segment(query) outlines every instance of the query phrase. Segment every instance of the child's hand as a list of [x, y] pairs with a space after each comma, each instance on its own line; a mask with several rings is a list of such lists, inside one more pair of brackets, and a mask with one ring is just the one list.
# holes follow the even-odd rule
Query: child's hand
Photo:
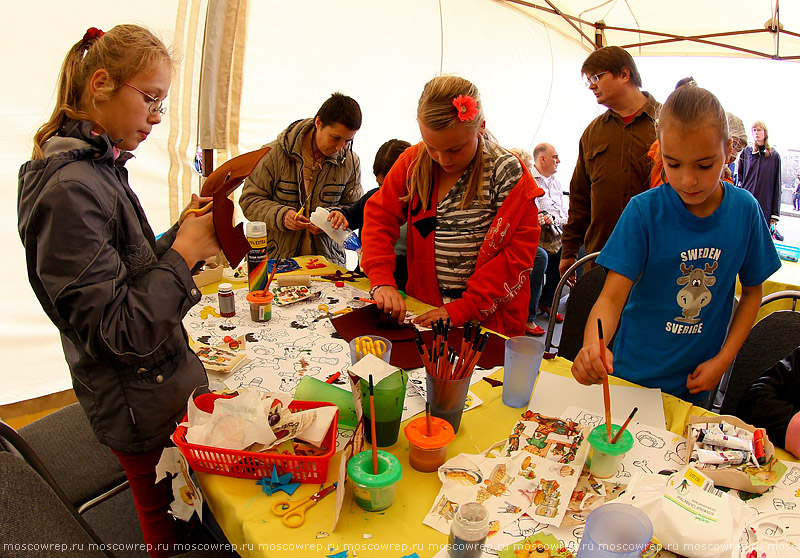
[[598, 343], [592, 343], [583, 347], [576, 357], [571, 370], [573, 375], [578, 382], [583, 385], [591, 385], [601, 383], [608, 374], [613, 374], [613, 353], [606, 347], [604, 347], [606, 360], [608, 367], [607, 373], [603, 365], [600, 354], [600, 348]]
[[412, 321], [414, 323], [423, 327], [431, 327], [432, 322], [436, 322], [440, 319], [444, 321], [449, 320], [450, 318], [448, 313], [444, 306], [423, 313]]
[[217, 254], [221, 251], [213, 221], [213, 214], [210, 212], [201, 216], [190, 213], [184, 219], [177, 232], [172, 248], [182, 256], [190, 270], [199, 262]]
[[306, 217], [297, 213], [297, 212], [291, 209], [284, 214], [284, 225], [288, 230], [293, 231], [301, 230], [306, 228], [311, 224], [310, 220]]
[[692, 395], [704, 391], [709, 391], [715, 388], [719, 383], [724, 373], [730, 365], [718, 356], [715, 357], [700, 364], [687, 378], [686, 385]]
[[389, 285], [384, 285], [374, 291], [373, 296], [377, 306], [381, 310], [390, 315], [401, 324], [404, 322], [406, 311], [405, 301], [396, 288]]
[[187, 205], [183, 210], [179, 219], [179, 225], [183, 223], [187, 215], [190, 215], [187, 211], [200, 208], [205, 206], [214, 199], [211, 197], [200, 197], [196, 194], [192, 194], [190, 202]]
[[332, 229], [337, 229], [341, 226], [346, 229], [349, 225], [348, 221], [342, 212], [338, 210], [332, 210], [329, 215], [328, 219], [331, 223]]

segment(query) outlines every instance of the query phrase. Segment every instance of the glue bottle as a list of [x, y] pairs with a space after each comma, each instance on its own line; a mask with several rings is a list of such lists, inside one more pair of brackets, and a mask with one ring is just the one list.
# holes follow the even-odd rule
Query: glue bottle
[[220, 283], [218, 286], [218, 291], [219, 313], [221, 317], [231, 317], [235, 316], [235, 300], [232, 288], [232, 284], [228, 283]]
[[483, 504], [476, 502], [471, 502], [460, 505], [452, 521], [447, 549], [450, 558], [478, 558], [482, 556], [490, 527], [488, 510]]
[[248, 284], [250, 292], [264, 290], [266, 286], [268, 275], [267, 269], [268, 265], [266, 226], [265, 222], [255, 221], [251, 221], [246, 224], [245, 231], [247, 239], [251, 247], [247, 255], [248, 273]]

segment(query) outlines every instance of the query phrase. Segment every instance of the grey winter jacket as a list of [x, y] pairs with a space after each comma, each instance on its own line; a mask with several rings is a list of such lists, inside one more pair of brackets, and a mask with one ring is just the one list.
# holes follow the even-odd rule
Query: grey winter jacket
[[[274, 141], [268, 144], [272, 149], [261, 159], [251, 175], [246, 179], [239, 202], [244, 214], [249, 220], [262, 221], [267, 224], [268, 252], [271, 258], [276, 253], [283, 257], [292, 257], [298, 255], [303, 231], [290, 231], [284, 225], [284, 216], [290, 210], [298, 211], [305, 200], [300, 200], [299, 185], [303, 171], [302, 144], [303, 138], [313, 127], [314, 119], [298, 120], [288, 126]], [[306, 218], [318, 207], [350, 206], [360, 199], [363, 193], [360, 181], [360, 161], [356, 154], [347, 148], [340, 154], [325, 158], [318, 173], [315, 185], [304, 212]], [[324, 233], [312, 236], [312, 247], [314, 252], [341, 266], [345, 266], [345, 254], [343, 249]]]
[[201, 296], [182, 257], [170, 247], [177, 233], [176, 225], [156, 242], [139, 201], [129, 186], [124, 162], [132, 156], [124, 151], [115, 161], [111, 141], [107, 135], [92, 136], [90, 122], [71, 122], [45, 144], [45, 158], [26, 162], [19, 171], [18, 229], [25, 248], [29, 280], [42, 307], [61, 333], [61, 340], [77, 396], [101, 442], [117, 450], [137, 453], [164, 447], [185, 411], [187, 400], [194, 390], [207, 391], [207, 378], [202, 364], [190, 349], [180, 321]]

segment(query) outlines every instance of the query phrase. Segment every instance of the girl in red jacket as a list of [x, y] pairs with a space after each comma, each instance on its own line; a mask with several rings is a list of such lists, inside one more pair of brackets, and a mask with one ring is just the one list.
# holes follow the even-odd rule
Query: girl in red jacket
[[417, 116], [422, 142], [405, 150], [388, 174], [381, 189], [367, 202], [364, 218], [362, 267], [370, 279], [373, 297], [379, 307], [399, 321], [403, 321], [406, 307], [393, 279], [394, 261], [393, 246], [403, 223], [408, 223], [407, 244], [408, 294], [436, 307], [418, 317], [414, 323], [426, 326], [440, 318], [449, 318], [456, 327], [468, 321], [480, 321], [485, 327], [509, 336], [524, 335], [529, 295], [528, 279], [538, 244], [539, 229], [534, 198], [543, 194], [529, 173], [515, 156], [499, 146], [486, 130], [480, 95], [474, 84], [458, 76], [439, 76], [426, 83], [418, 104]]

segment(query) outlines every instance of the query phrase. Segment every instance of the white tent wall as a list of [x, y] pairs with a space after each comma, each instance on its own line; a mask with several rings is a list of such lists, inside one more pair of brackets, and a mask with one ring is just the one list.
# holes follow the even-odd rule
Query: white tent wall
[[[353, 145], [362, 162], [362, 181], [365, 191], [375, 187], [371, 169], [376, 150], [386, 140], [395, 137], [418, 142], [415, 108], [424, 83], [440, 71], [459, 74], [474, 81], [481, 90], [489, 128], [504, 146], [531, 148], [542, 140], [556, 145], [562, 157], [561, 182], [566, 185], [574, 165], [579, 134], [599, 109], [580, 83], [580, 66], [588, 51], [576, 40], [546, 27], [511, 5], [490, 0], [441, 0], [427, 0], [361, 0], [280, 2], [276, 0], [253, 0], [247, 3], [246, 41], [240, 113], [239, 143], [230, 152], [245, 152], [270, 141], [291, 121], [312, 116], [332, 91], [341, 91], [359, 100], [365, 119]], [[10, 4], [0, 25], [6, 85], [0, 92], [0, 174], [4, 183], [0, 242], [7, 247], [5, 272], [0, 280], [6, 294], [0, 326], [0, 349], [11, 357], [0, 371], [0, 406], [71, 388], [71, 383], [56, 330], [43, 313], [28, 284], [24, 256], [16, 226], [16, 196], [18, 167], [30, 157], [33, 132], [49, 117], [54, 101], [55, 82], [64, 54], [91, 25], [107, 30], [119, 23], [139, 23], [150, 28], [171, 45], [176, 37], [194, 42], [174, 45], [182, 63], [175, 76], [168, 101], [169, 113], [127, 165], [132, 185], [140, 198], [155, 232], [167, 229], [177, 208], [183, 207], [183, 188], [196, 147], [196, 102], [202, 34], [195, 36], [191, 32], [206, 19], [204, 0], [140, 0], [135, 3], [42, 1]], [[191, 191], [199, 190], [199, 178], [191, 177]], [[168, 145], [178, 146], [180, 152], [168, 152]]]

